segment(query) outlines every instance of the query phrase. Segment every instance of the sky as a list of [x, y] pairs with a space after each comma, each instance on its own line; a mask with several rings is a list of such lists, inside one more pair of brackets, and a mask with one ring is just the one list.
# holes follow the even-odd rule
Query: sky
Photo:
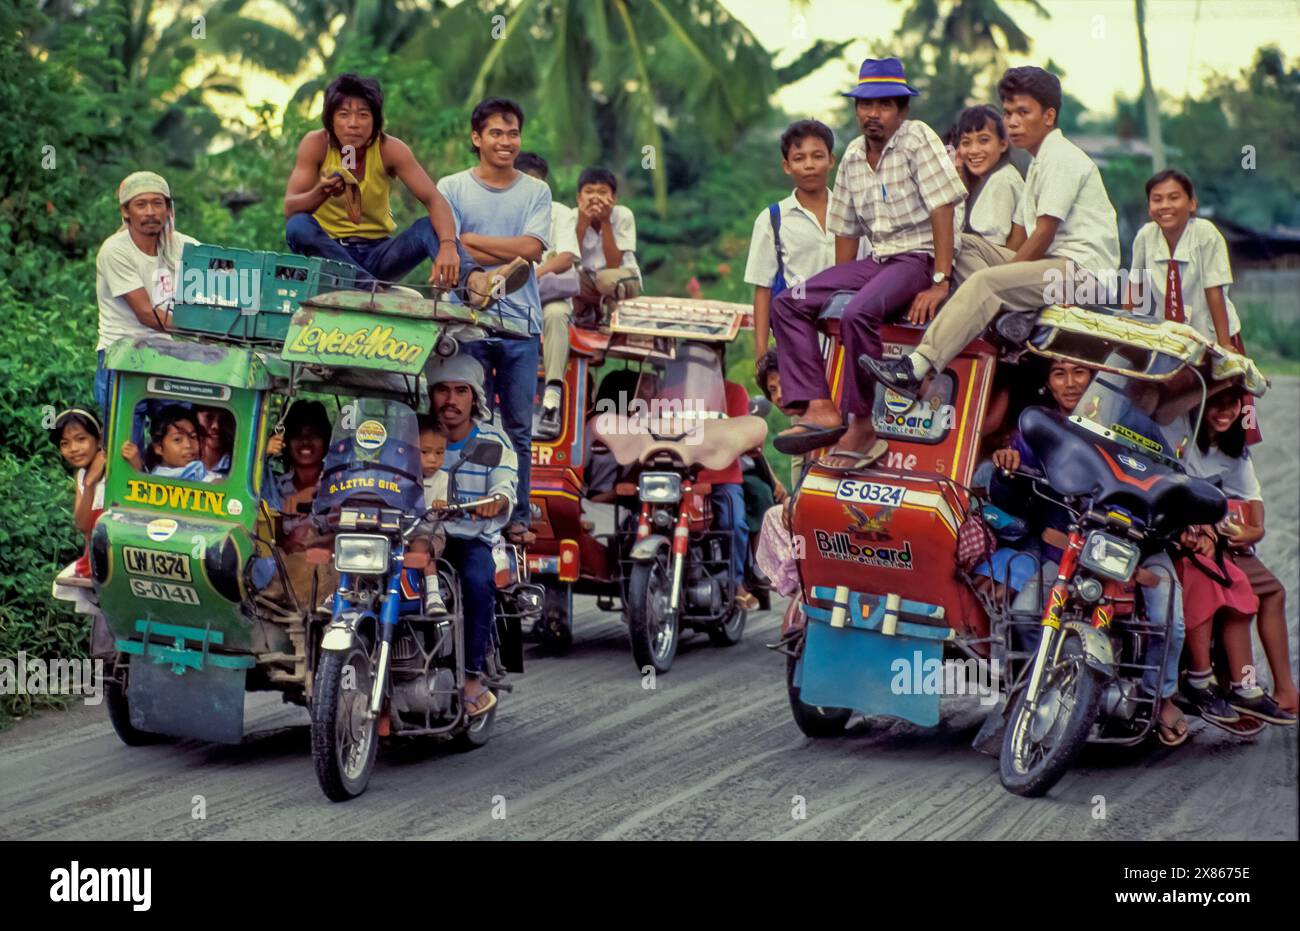
[[[1290, 60], [1300, 56], [1300, 0], [1147, 0], [1147, 29], [1153, 79], [1158, 93], [1178, 99], [1202, 90], [1205, 76], [1212, 71], [1234, 72], [1249, 66], [1257, 47], [1277, 43]], [[793, 115], [834, 119], [844, 104], [838, 93], [854, 83], [860, 61], [870, 54], [870, 41], [892, 37], [910, 0], [722, 0], [727, 7], [784, 66], [817, 39], [841, 40], [847, 33], [862, 36], [847, 48], [845, 56], [779, 92], [775, 102]], [[1011, 64], [1045, 64], [1050, 57], [1063, 69], [1066, 90], [1092, 110], [1110, 113], [1116, 93], [1132, 98], [1140, 91], [1141, 77], [1133, 0], [1039, 0], [1050, 16], [1043, 19], [1023, 0], [1000, 0], [1002, 7], [1035, 42], [1029, 55], [1011, 57]], [[245, 101], [250, 106], [267, 99], [282, 108], [300, 82], [245, 70]], [[219, 108], [228, 117], [249, 121], [251, 113], [233, 102]], [[274, 4], [254, 4], [267, 19], [275, 20]]]
[[[1289, 59], [1300, 55], [1300, 0], [1147, 0], [1147, 34], [1153, 81], [1158, 93], [1180, 99], [1203, 89], [1205, 75], [1212, 71], [1234, 72], [1250, 65], [1258, 46], [1277, 43]], [[1133, 99], [1141, 89], [1141, 72], [1133, 0], [1039, 0], [1051, 17], [1044, 19], [1019, 0], [1000, 0], [1001, 6], [1034, 41], [1029, 55], [1010, 57], [1011, 65], [1044, 64], [1050, 58], [1063, 69], [1065, 89], [1092, 110], [1109, 111], [1116, 93]], [[781, 0], [723, 0], [726, 5], [784, 65], [817, 39], [842, 40], [848, 33], [863, 36], [847, 48], [845, 61], [831, 63], [779, 93], [776, 102], [793, 115], [822, 117], [833, 114], [843, 105], [837, 94], [853, 84], [861, 60], [870, 55], [870, 41], [892, 37], [908, 5], [907, 0], [813, 0], [805, 4]]]

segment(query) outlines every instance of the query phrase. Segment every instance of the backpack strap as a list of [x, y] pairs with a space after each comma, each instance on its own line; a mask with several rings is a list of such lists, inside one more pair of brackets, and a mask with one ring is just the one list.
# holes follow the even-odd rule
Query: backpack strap
[[779, 202], [768, 205], [768, 213], [773, 232], [775, 251], [776, 255], [777, 271], [771, 290], [771, 295], [773, 299], [787, 288], [784, 272], [780, 234], [781, 220], [780, 205]]

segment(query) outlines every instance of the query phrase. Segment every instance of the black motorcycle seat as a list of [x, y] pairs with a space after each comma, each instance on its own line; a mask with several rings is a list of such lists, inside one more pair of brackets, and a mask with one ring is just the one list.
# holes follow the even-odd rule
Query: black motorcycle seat
[[1192, 525], [1216, 523], [1226, 512], [1226, 500], [1221, 491], [1209, 482], [1181, 474], [1140, 454], [1100, 437], [1090, 438], [1069, 429], [1061, 415], [1041, 407], [1029, 407], [1020, 415], [1019, 426], [1025, 441], [1042, 462], [1052, 489], [1063, 495], [1092, 497], [1095, 506], [1121, 506], [1159, 532]]

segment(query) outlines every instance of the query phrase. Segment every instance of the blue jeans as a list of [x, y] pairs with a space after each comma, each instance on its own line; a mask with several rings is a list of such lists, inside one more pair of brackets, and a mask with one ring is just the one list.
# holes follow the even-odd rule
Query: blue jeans
[[[354, 238], [340, 240], [332, 238], [311, 214], [298, 213], [288, 219], [285, 229], [286, 244], [293, 253], [320, 257], [357, 266], [368, 274], [358, 281], [360, 287], [368, 287], [373, 279], [383, 282], [397, 282], [427, 259], [436, 258], [440, 243], [428, 217], [422, 217], [397, 236], [372, 239]], [[457, 247], [460, 260], [460, 278], [457, 284], [462, 287], [469, 273], [478, 267], [457, 240]]]
[[732, 533], [731, 556], [733, 576], [737, 585], [744, 584], [744, 570], [748, 553], [748, 544], [749, 532], [745, 514], [743, 486], [735, 483], [713, 485], [710, 494], [713, 512], [713, 523], [715, 530], [728, 531]]
[[465, 626], [465, 666], [467, 673], [477, 674], [483, 672], [495, 616], [495, 569], [491, 546], [479, 539], [467, 539], [448, 535], [443, 557], [456, 568], [460, 578], [462, 610]]
[[[1183, 648], [1185, 635], [1181, 587], [1169, 556], [1162, 553], [1146, 559], [1142, 566], [1161, 578], [1160, 583], [1154, 586], [1142, 586], [1143, 600], [1148, 622], [1163, 627], [1169, 620], [1170, 609], [1173, 615], [1168, 658], [1159, 695], [1167, 699], [1177, 691], [1179, 658]], [[1143, 663], [1156, 666], [1164, 649], [1164, 636], [1152, 636]], [[1142, 686], [1149, 693], [1155, 694], [1156, 673], [1152, 669], [1143, 673]], [[1172, 588], [1172, 604], [1169, 600]]]
[[108, 413], [108, 404], [111, 388], [112, 373], [105, 368], [105, 360], [106, 350], [97, 350], [97, 366], [94, 384], [94, 399], [100, 409], [102, 429], [107, 429]]
[[533, 413], [535, 405], [539, 351], [539, 340], [534, 337], [527, 340], [515, 340], [492, 338], [463, 343], [461, 349], [482, 363], [485, 375], [484, 391], [490, 406], [494, 404], [494, 396], [498, 398], [503, 428], [510, 438], [518, 458], [518, 483], [516, 504], [510, 518], [511, 522], [521, 522], [526, 526], [531, 523], [529, 494]]

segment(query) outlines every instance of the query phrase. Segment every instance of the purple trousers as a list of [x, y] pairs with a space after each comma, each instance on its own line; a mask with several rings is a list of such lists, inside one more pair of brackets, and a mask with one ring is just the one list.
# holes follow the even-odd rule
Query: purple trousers
[[783, 404], [801, 404], [833, 396], [826, 380], [816, 325], [818, 315], [833, 294], [839, 291], [857, 292], [845, 307], [840, 323], [840, 338], [845, 351], [845, 373], [841, 407], [844, 414], [869, 415], [874, 395], [873, 380], [861, 371], [856, 359], [863, 353], [880, 359], [882, 348], [879, 325], [903, 314], [916, 294], [930, 286], [933, 260], [929, 254], [916, 252], [892, 256], [878, 263], [871, 257], [831, 267], [803, 282], [804, 297], [794, 298], [795, 287], [785, 289], [772, 304], [771, 325], [776, 338]]

